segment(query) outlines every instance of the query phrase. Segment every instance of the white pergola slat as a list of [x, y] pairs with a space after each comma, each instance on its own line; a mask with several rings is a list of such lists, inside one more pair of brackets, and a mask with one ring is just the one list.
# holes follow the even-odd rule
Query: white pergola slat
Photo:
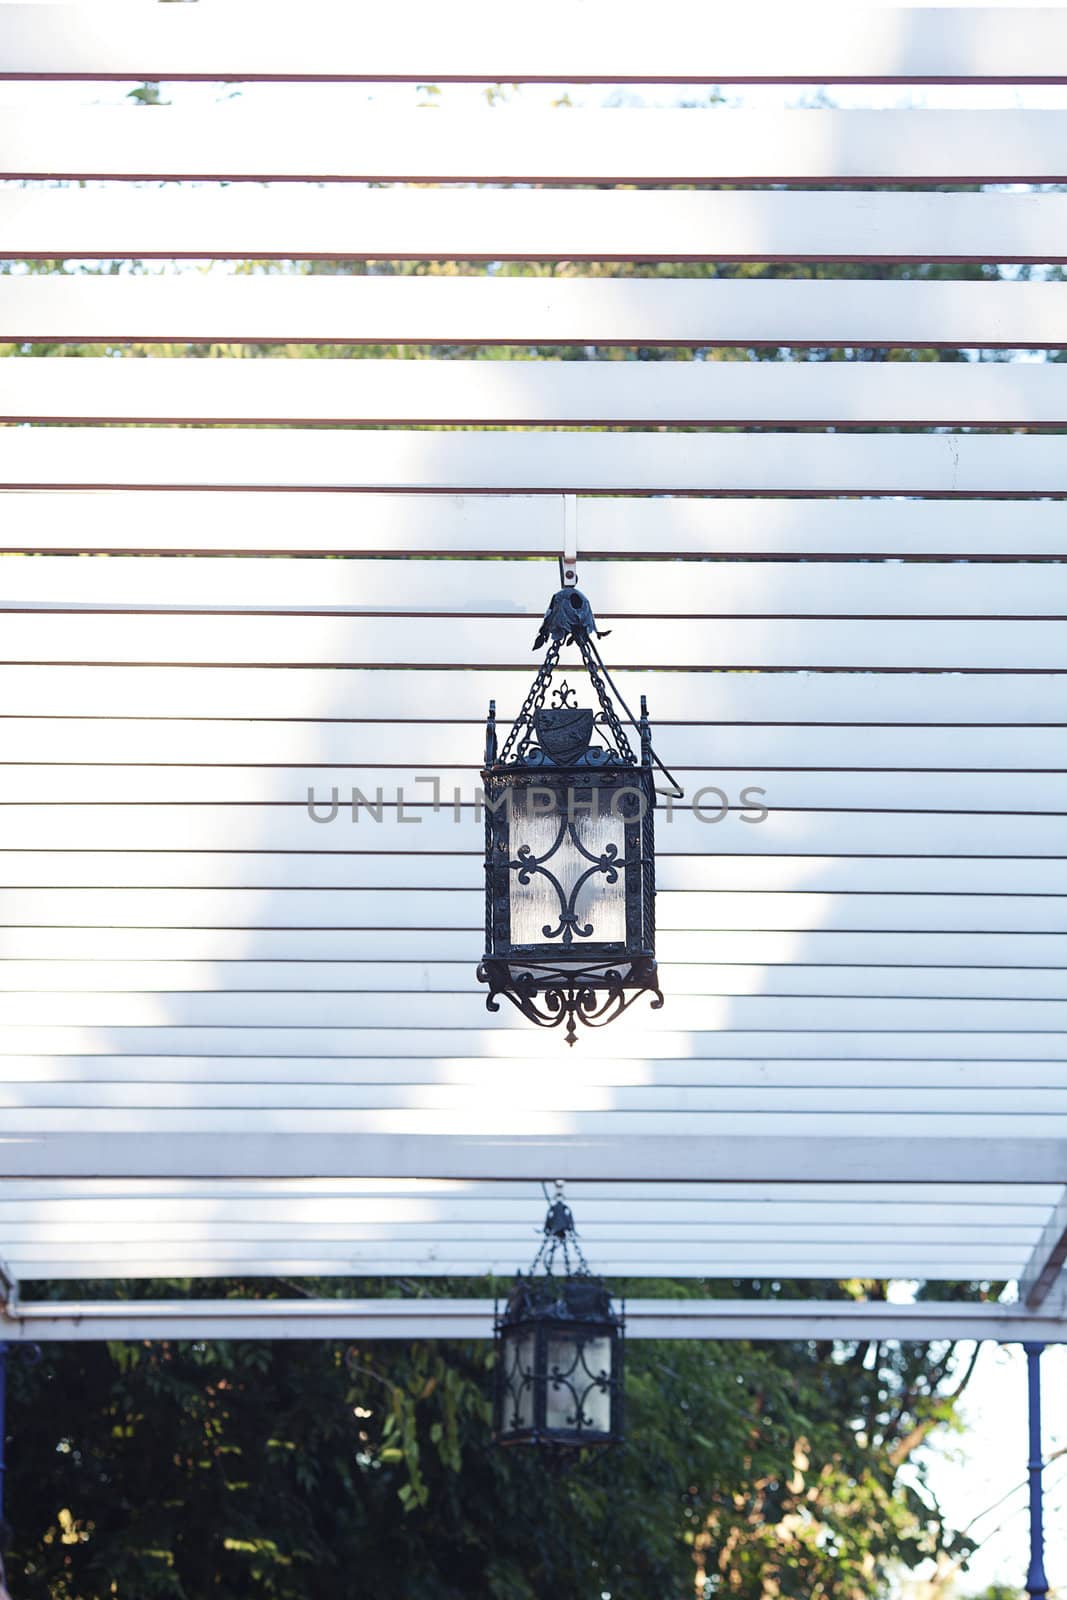
[[[428, 1298], [351, 1301], [342, 1299], [174, 1301], [19, 1302], [0, 1323], [7, 1341], [205, 1339], [249, 1338], [300, 1339], [366, 1340], [432, 1338], [488, 1338], [492, 1332], [493, 1302]], [[926, 1339], [1063, 1340], [1067, 1321], [1059, 1310], [1028, 1314], [1016, 1305], [958, 1303], [939, 1301], [906, 1304], [842, 1301], [671, 1300], [627, 1300], [627, 1338], [689, 1337], [702, 1339], [815, 1340]]]
[[933, 1131], [889, 1133], [840, 1127], [827, 1134], [825, 1118], [815, 1118], [812, 1129], [771, 1135], [768, 1129], [724, 1135], [714, 1127], [704, 1134], [681, 1132], [659, 1140], [641, 1132], [606, 1134], [602, 1128], [577, 1136], [569, 1118], [560, 1118], [555, 1130], [529, 1134], [335, 1131], [308, 1133], [256, 1131], [228, 1132], [109, 1129], [106, 1137], [40, 1129], [4, 1136], [5, 1175], [11, 1179], [120, 1177], [244, 1179], [258, 1177], [342, 1176], [357, 1171], [369, 1177], [425, 1176], [494, 1182], [525, 1180], [535, 1192], [547, 1169], [561, 1179], [632, 1184], [678, 1181], [754, 1184], [819, 1182], [832, 1170], [842, 1183], [942, 1183], [1063, 1184], [1067, 1179], [1064, 1140], [1054, 1134], [1004, 1135], [993, 1118], [985, 1135]]
[[988, 112], [910, 110], [906, 113], [815, 110], [766, 111], [634, 110], [497, 113], [391, 113], [384, 108], [340, 116], [325, 99], [312, 119], [284, 122], [246, 106], [215, 106], [191, 112], [172, 106], [153, 107], [150, 118], [133, 108], [94, 107], [69, 113], [58, 123], [24, 110], [0, 110], [0, 178], [337, 180], [431, 182], [462, 181], [592, 183], [825, 182], [1006, 183], [1067, 181], [1067, 118], [1063, 112], [1023, 110]]
[[[1062, 757], [1067, 446], [1067, 397], [1055, 362], [706, 360], [709, 350], [1063, 349], [1064, 285], [998, 277], [995, 264], [1064, 262], [1067, 199], [1054, 193], [894, 193], [885, 188], [1063, 181], [1063, 112], [439, 111], [386, 109], [342, 88], [317, 92], [315, 115], [273, 115], [257, 94], [195, 115], [173, 107], [82, 108], [46, 116], [32, 88], [0, 120], [0, 220], [0, 338], [20, 345], [96, 344], [96, 356], [22, 356], [0, 371], [0, 421], [0, 476], [0, 1255], [16, 1278], [509, 1276], [535, 1249], [544, 1179], [567, 1178], [591, 1259], [615, 1277], [1019, 1280], [1018, 1307], [637, 1301], [630, 1329], [643, 1337], [1059, 1337], [1067, 1150], [1067, 791]], [[665, 13], [648, 39], [573, 11], [514, 41], [493, 12], [458, 36], [443, 14], [289, 18], [269, 6], [250, 31], [217, 6], [0, 6], [0, 77], [318, 81], [1067, 82], [1067, 20], [1056, 9], [822, 12], [780, 20]], [[571, 1051], [506, 1008], [490, 1015], [472, 971], [481, 949], [481, 823], [473, 802], [488, 698], [513, 715], [533, 674], [532, 638], [575, 516], [580, 567], [628, 700], [647, 691], [662, 755], [692, 790], [721, 786], [727, 801], [658, 816], [662, 1012], [643, 1006]], [[485, 1335], [487, 1303], [330, 1300], [8, 1308], [4, 1337]], [[587, 263], [987, 263], [987, 281], [604, 275]], [[342, 358], [358, 346], [537, 347], [517, 360]], [[210, 346], [217, 359], [114, 359], [131, 343]], [[227, 359], [250, 344], [332, 346], [316, 361]], [[677, 346], [690, 360], [607, 360]], [[596, 359], [543, 359], [561, 345]]]
[[865, 362], [778, 365], [766, 362], [404, 361], [181, 360], [54, 357], [9, 361], [0, 366], [0, 419], [50, 422], [71, 420], [272, 422], [631, 423], [802, 425], [935, 424], [998, 426], [1067, 424], [1067, 365], [890, 363], [874, 385]]
[[127, 1], [117, 6], [5, 4], [0, 12], [5, 42], [0, 59], [0, 78], [348, 80], [559, 82], [1063, 82], [1067, 71], [1058, 65], [1067, 49], [1067, 21], [1055, 8], [863, 8], [858, 13], [827, 6], [797, 16], [783, 15], [770, 30], [759, 13], [701, 18], [691, 7], [666, 7], [653, 31], [612, 28], [613, 13], [601, 4], [576, 14], [556, 1], [541, 12], [537, 31], [517, 34], [486, 4], [475, 5], [463, 30], [434, 8], [420, 4], [413, 14], [346, 17], [331, 6], [311, 5], [294, 34], [289, 11], [275, 2], [260, 8], [256, 30], [220, 7], [194, 12], [147, 9]]
[[[361, 494], [357, 504], [344, 492], [270, 494], [236, 491], [148, 491], [0, 490], [0, 550], [63, 551], [76, 539], [78, 552], [365, 554], [538, 555], [556, 560], [562, 527], [563, 501], [542, 496], [475, 494], [431, 498], [416, 494]], [[1067, 528], [1061, 506], [1052, 500], [894, 500], [731, 498], [704, 497], [657, 498], [581, 497], [576, 506], [578, 553], [583, 560], [608, 556], [785, 557], [1009, 557], [1014, 561], [1067, 556]], [[467, 683], [485, 684], [472, 714], [479, 717], [501, 682], [473, 670], [448, 689], [450, 704], [470, 705]], [[277, 673], [270, 704], [300, 710], [307, 702], [285, 674]], [[18, 686], [19, 704], [38, 703], [49, 676], [39, 671]], [[212, 688], [212, 704], [252, 704], [251, 688], [240, 678], [241, 701], [218, 680]], [[17, 598], [22, 590], [18, 569], [7, 563], [1, 572], [3, 597]], [[949, 692], [942, 684], [925, 686], [909, 716], [918, 721], [931, 696]], [[766, 690], [766, 684], [725, 680], [719, 696]], [[63, 702], [77, 709], [82, 676], [66, 677]], [[866, 684], [854, 703], [884, 711], [879, 693]], [[95, 581], [95, 566], [79, 559], [75, 569], [88, 595]], [[971, 568], [958, 562], [952, 566], [956, 594], [972, 579]], [[1024, 686], [1014, 684], [1012, 716], [1025, 721]], [[853, 566], [840, 565], [832, 575], [838, 581], [864, 578]], [[942, 583], [942, 574], [928, 566], [919, 571], [924, 583]], [[878, 571], [885, 582], [909, 582], [885, 564]], [[833, 604], [836, 584], [823, 586], [821, 610]], [[394, 697], [405, 685], [378, 672], [375, 682], [387, 682]], [[661, 701], [672, 680], [654, 677], [656, 699]], [[344, 584], [347, 568], [330, 567], [330, 584]], [[434, 684], [419, 683], [419, 703], [434, 695]], [[793, 563], [789, 569], [797, 583], [806, 582], [806, 569]], [[519, 705], [526, 686], [505, 680]], [[728, 584], [732, 566], [719, 564], [718, 581]], [[52, 565], [47, 569], [58, 580], [66, 569]], [[38, 600], [64, 593], [57, 584]], [[1055, 579], [1055, 568], [1044, 567], [1041, 576]], [[150, 567], [141, 579], [150, 593]], [[216, 580], [228, 569], [212, 566]]]
[[[530, 645], [542, 615], [541, 591], [556, 583], [556, 561], [443, 559], [406, 559], [399, 574], [395, 562], [351, 558], [344, 563], [247, 557], [218, 557], [209, 563], [161, 555], [152, 560], [118, 555], [105, 560], [43, 555], [35, 561], [5, 561], [0, 568], [0, 604], [5, 614], [23, 608], [38, 617], [60, 611], [91, 615], [100, 629], [107, 614], [142, 611], [277, 615], [280, 631], [288, 615], [388, 616], [512, 618], [529, 631], [523, 653], [535, 661]], [[588, 586], [596, 589], [598, 616], [631, 626], [642, 618], [836, 617], [1049, 619], [1067, 613], [1067, 563], [1001, 560], [992, 574], [987, 564], [849, 562], [829, 567], [820, 563], [691, 559], [682, 564], [672, 559], [598, 560], [583, 569]], [[378, 732], [378, 761], [387, 762], [398, 732], [389, 725]], [[456, 766], [457, 738], [478, 742], [452, 724], [441, 731]], [[541, 516], [551, 522], [554, 506], [546, 505]], [[410, 734], [403, 732], [408, 756], [412, 750]]]
[[[72, 341], [328, 342], [339, 346], [381, 343], [672, 345], [1015, 347], [1064, 348], [1066, 286], [1056, 282], [994, 282], [673, 278], [437, 276], [169, 273], [111, 275], [73, 272], [0, 278], [0, 337], [11, 340]], [[639, 219], [636, 226], [645, 240], [653, 235]], [[623, 193], [606, 198], [643, 199]]]
[[1064, 236], [1067, 196], [1056, 194], [847, 193], [762, 191], [625, 192], [620, 190], [391, 188], [345, 189], [340, 199], [329, 186], [277, 191], [268, 187], [11, 187], [0, 190], [0, 254], [23, 258], [207, 258], [401, 260], [775, 261], [1058, 262], [1067, 258]]
[[792, 434], [694, 435], [668, 432], [563, 432], [275, 429], [208, 429], [67, 427], [62, 429], [0, 430], [0, 486], [15, 488], [151, 487], [301, 489], [540, 492], [1001, 495], [1067, 495], [1067, 442], [1062, 435], [1010, 434]]

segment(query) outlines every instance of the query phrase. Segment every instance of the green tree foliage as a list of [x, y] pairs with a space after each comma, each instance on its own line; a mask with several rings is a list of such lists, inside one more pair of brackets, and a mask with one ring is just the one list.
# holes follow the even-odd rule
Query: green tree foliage
[[[16, 1535], [8, 1572], [16, 1600], [471, 1600], [669, 1600], [721, 1596], [745, 1600], [860, 1600], [883, 1593], [887, 1565], [961, 1548], [941, 1521], [912, 1456], [931, 1427], [949, 1421], [961, 1377], [946, 1346], [631, 1342], [627, 1355], [628, 1441], [623, 1448], [561, 1472], [527, 1451], [497, 1451], [490, 1443], [491, 1346], [487, 1343], [380, 1344], [356, 1349], [311, 1342], [52, 1344], [35, 1367], [12, 1361], [9, 1511]], [[640, 1290], [679, 1297], [705, 1288], [661, 1282]], [[382, 1284], [327, 1285], [324, 1292], [377, 1293]], [[478, 1292], [484, 1285], [439, 1283], [433, 1293]], [[767, 1294], [767, 1287], [732, 1284], [720, 1292]], [[194, 1285], [194, 1292], [238, 1292], [241, 1285]], [[158, 1284], [158, 1294], [185, 1296], [190, 1285]]]

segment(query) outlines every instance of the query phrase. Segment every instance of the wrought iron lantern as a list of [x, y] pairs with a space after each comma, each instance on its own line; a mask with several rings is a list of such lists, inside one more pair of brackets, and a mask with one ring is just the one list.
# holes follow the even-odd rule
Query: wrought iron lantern
[[[565, 1022], [568, 1045], [577, 1039], [576, 1022], [598, 1027], [615, 1019], [644, 992], [657, 1010], [663, 1004], [655, 961], [654, 765], [665, 771], [653, 752], [645, 696], [637, 723], [616, 690], [594, 641], [601, 637], [588, 599], [575, 587], [565, 587], [553, 596], [533, 648], [548, 647], [521, 711], [498, 750], [495, 701], [490, 702], [483, 783], [485, 801], [486, 947], [476, 976], [488, 985], [487, 1009], [499, 1011], [498, 995], [506, 997], [529, 1021], [549, 1029]], [[552, 687], [561, 652], [568, 642], [577, 647], [598, 707], [579, 707], [575, 690], [564, 679]], [[632, 747], [615, 702], [639, 735], [639, 755]]]
[[[577, 1239], [573, 1217], [559, 1185], [545, 1221], [543, 1241], [527, 1277], [519, 1273], [503, 1313], [496, 1318], [496, 1384], [494, 1418], [496, 1442], [506, 1445], [524, 1444], [561, 1447], [566, 1450], [617, 1443], [622, 1439], [624, 1315], [614, 1309], [608, 1289], [589, 1269]], [[564, 1276], [557, 1276], [554, 1270], [557, 1254], [563, 1254]]]

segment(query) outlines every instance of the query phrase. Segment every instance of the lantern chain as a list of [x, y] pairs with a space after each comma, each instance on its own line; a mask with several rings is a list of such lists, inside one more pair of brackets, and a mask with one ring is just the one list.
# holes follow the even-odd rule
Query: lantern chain
[[529, 728], [535, 712], [542, 708], [563, 644], [563, 640], [553, 640], [550, 645], [521, 709], [509, 732], [499, 756], [500, 763], [505, 764], [513, 753], [521, 728]]

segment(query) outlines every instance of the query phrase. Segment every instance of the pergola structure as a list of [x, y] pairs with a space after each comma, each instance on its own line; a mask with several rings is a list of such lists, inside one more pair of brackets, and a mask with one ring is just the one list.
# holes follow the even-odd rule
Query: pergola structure
[[[0, 561], [3, 800], [0, 848], [0, 1250], [9, 1276], [3, 1338], [408, 1336], [488, 1333], [488, 1302], [300, 1300], [52, 1303], [18, 1298], [19, 1279], [507, 1274], [530, 1254], [541, 1179], [566, 1178], [589, 1253], [609, 1275], [1018, 1281], [1013, 1303], [634, 1302], [632, 1336], [1063, 1339], [1067, 1236], [1067, 854], [1063, 676], [1067, 666], [1067, 364], [878, 361], [888, 348], [1067, 349], [1067, 285], [1007, 273], [981, 281], [595, 275], [588, 263], [1061, 263], [1067, 260], [1067, 196], [1030, 187], [1067, 182], [1067, 111], [626, 109], [493, 112], [340, 106], [341, 83], [1065, 84], [1067, 10], [915, 9], [657, 12], [655, 29], [620, 28], [577, 6], [514, 33], [501, 6], [456, 29], [453, 12], [335, 7], [258, 7], [127, 5], [0, 4], [0, 78], [35, 83], [0, 120], [0, 256], [65, 266], [0, 276], [0, 340], [98, 345], [100, 354], [3, 362], [0, 435], [0, 548], [35, 557]], [[532, 671], [531, 643], [569, 526], [623, 692], [648, 695], [662, 753], [690, 791], [716, 786], [727, 798], [659, 817], [659, 946], [666, 1003], [566, 1047], [513, 1014], [488, 1015], [475, 978], [483, 900], [476, 788], [487, 700], [514, 716]], [[125, 343], [275, 344], [595, 347], [595, 360], [115, 360]], [[202, 109], [58, 105], [48, 80], [195, 81], [287, 82], [295, 113], [251, 95]], [[872, 362], [701, 360], [721, 346], [868, 350]], [[345, 271], [233, 272], [224, 263], [321, 260]], [[687, 348], [693, 361], [618, 362], [612, 351]], [[770, 815], [755, 825], [741, 790], [762, 789]]]

